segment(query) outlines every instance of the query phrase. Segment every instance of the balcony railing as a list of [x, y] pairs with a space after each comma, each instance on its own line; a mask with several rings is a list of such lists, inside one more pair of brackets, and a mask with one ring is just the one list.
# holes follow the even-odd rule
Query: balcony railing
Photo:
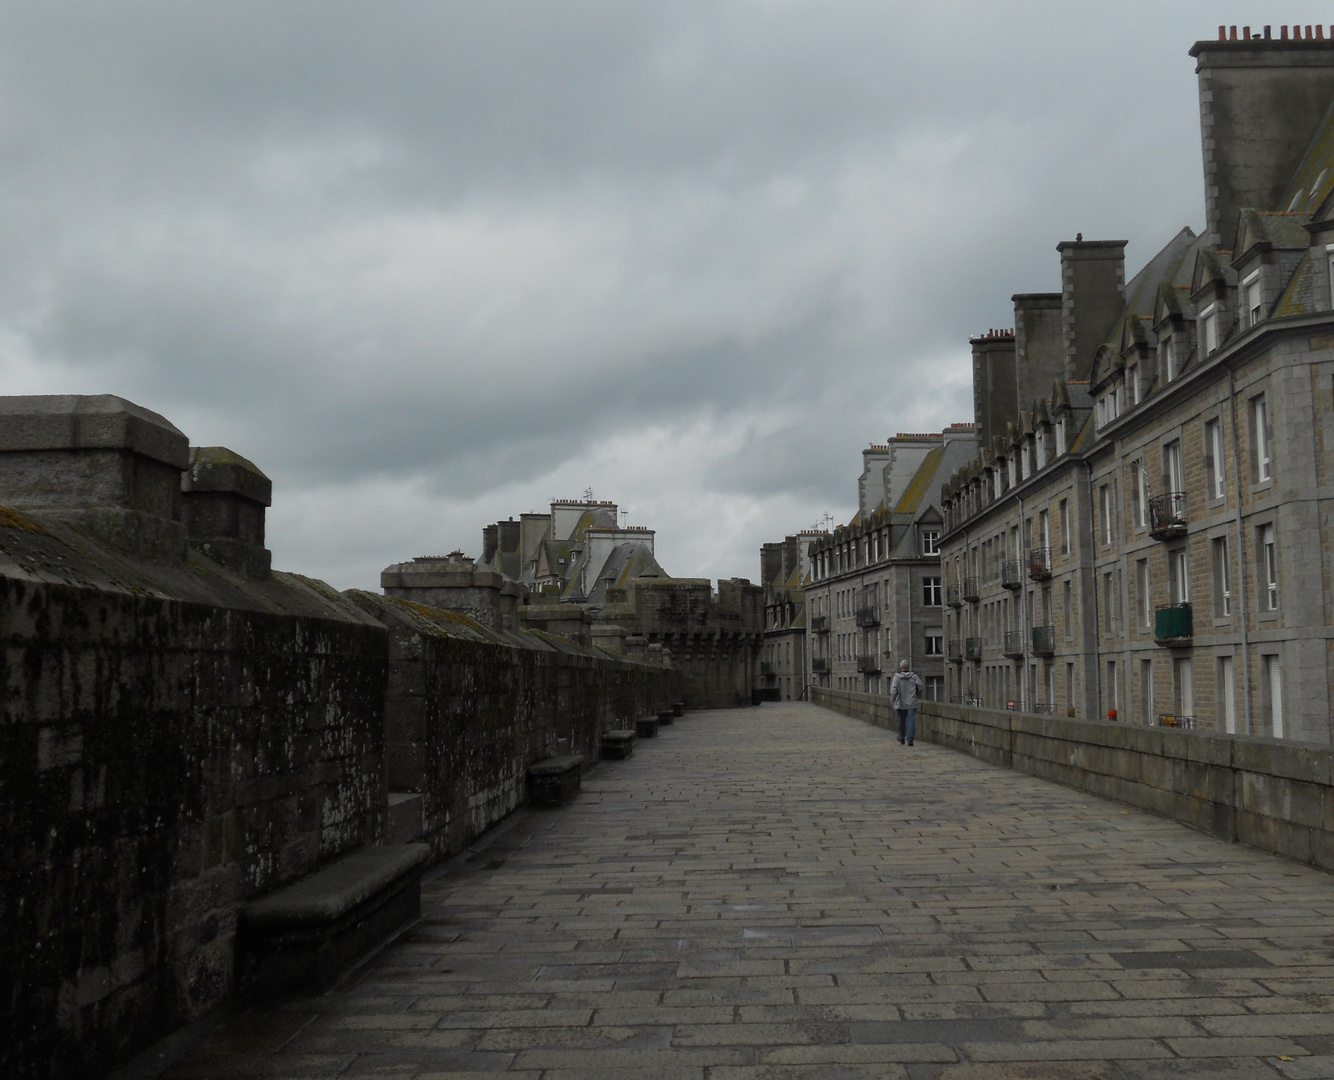
[[760, 661], [760, 674], [766, 676], [774, 674], [774, 667], [771, 661]]
[[1037, 701], [1031, 703], [1029, 707], [1029, 712], [1038, 715], [1053, 715], [1055, 708], [1054, 704], [1046, 702]]
[[963, 582], [962, 591], [963, 599], [967, 602], [978, 602], [980, 599], [979, 578], [975, 577], [966, 577]]
[[880, 612], [878, 606], [871, 605], [867, 606], [859, 607], [856, 612], [856, 624], [860, 627], [871, 627], [880, 625]]
[[964, 704], [970, 707], [983, 707], [984, 703], [982, 697], [973, 695], [966, 698]]
[[811, 619], [811, 630], [818, 634], [829, 633], [829, 616], [813, 616]]
[[824, 657], [814, 657], [812, 660], [812, 671], [816, 673], [826, 673], [830, 671], [828, 658]]
[[1032, 639], [1032, 654], [1039, 656], [1049, 657], [1054, 655], [1055, 643], [1054, 627], [1050, 625], [1032, 627], [1031, 635]]
[[1196, 720], [1194, 716], [1175, 714], [1163, 714], [1158, 717], [1158, 726], [1191, 729], [1196, 728]]
[[964, 601], [961, 585], [956, 584], [947, 584], [945, 590], [946, 602], [948, 606], [958, 608], [962, 606]]
[[881, 661], [879, 656], [874, 654], [868, 655], [859, 655], [857, 658], [857, 667], [859, 672], [863, 674], [878, 674], [881, 670]]
[[1155, 631], [1155, 639], [1157, 646], [1172, 647], [1190, 645], [1193, 636], [1192, 609], [1189, 603], [1159, 606], [1156, 610]]
[[982, 639], [979, 637], [970, 637], [965, 639], [964, 644], [964, 653], [966, 658], [970, 660], [980, 660], [982, 656]]
[[1052, 574], [1051, 563], [1051, 547], [1039, 547], [1031, 549], [1028, 560], [1028, 576], [1034, 580], [1044, 580], [1050, 578]]
[[1186, 503], [1186, 494], [1182, 492], [1171, 492], [1152, 497], [1149, 501], [1150, 536], [1156, 540], [1168, 540], [1186, 535], [1188, 522]]
[[959, 639], [953, 639], [946, 642], [947, 655], [947, 659], [952, 662], [960, 663], [964, 660], [963, 647], [963, 642]]
[[1004, 588], [1016, 590], [1022, 587], [1022, 565], [1020, 561], [1008, 559], [1002, 561], [1001, 578], [1001, 583]]
[[1002, 652], [1006, 657], [1015, 658], [1022, 658], [1025, 653], [1024, 640], [1025, 636], [1022, 631], [1005, 631]]

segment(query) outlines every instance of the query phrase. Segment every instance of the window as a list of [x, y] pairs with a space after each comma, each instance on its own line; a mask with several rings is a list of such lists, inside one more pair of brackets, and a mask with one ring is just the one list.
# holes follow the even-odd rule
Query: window
[[1107, 703], [1108, 711], [1118, 709], [1119, 701], [1117, 678], [1117, 666], [1116, 661], [1106, 661], [1107, 684], [1104, 689]]
[[1327, 263], [1329, 274], [1330, 291], [1331, 301], [1330, 307], [1334, 309], [1334, 244], [1327, 244], [1326, 249]]
[[1175, 352], [1172, 339], [1170, 335], [1160, 341], [1158, 349], [1159, 368], [1161, 376], [1161, 380], [1164, 384], [1171, 381], [1175, 376]]
[[1175, 604], [1182, 604], [1189, 603], [1190, 598], [1188, 562], [1188, 550], [1183, 547], [1168, 552], [1169, 572], [1169, 584], [1171, 592], [1171, 602]]
[[1112, 573], [1104, 573], [1103, 582], [1103, 598], [1105, 629], [1110, 634], [1114, 634], [1116, 630], [1116, 623]]
[[1146, 523], [1147, 505], [1148, 500], [1147, 491], [1146, 471], [1141, 459], [1136, 459], [1131, 466], [1134, 471], [1135, 479], [1132, 488], [1132, 514], [1134, 524], [1138, 527], [1144, 527]]
[[1153, 672], [1152, 659], [1141, 659], [1139, 663], [1140, 669], [1140, 722], [1147, 725], [1152, 722], [1154, 703]]
[[1258, 268], [1244, 279], [1242, 286], [1242, 301], [1247, 327], [1255, 327], [1261, 319], [1261, 291], [1260, 272]]
[[1072, 714], [1075, 704], [1075, 680], [1074, 669], [1075, 665], [1072, 663], [1065, 664], [1065, 693], [1067, 708]]
[[1261, 394], [1252, 398], [1250, 403], [1251, 433], [1253, 452], [1253, 471], [1257, 483], [1271, 479], [1271, 466], [1270, 453], [1271, 431], [1265, 396]]
[[1205, 467], [1210, 498], [1221, 499], [1225, 493], [1225, 478], [1221, 423], [1218, 418], [1206, 422], [1204, 429], [1204, 443]]
[[1218, 659], [1218, 675], [1219, 693], [1224, 730], [1230, 734], [1236, 734], [1236, 704], [1233, 656], [1225, 656]]
[[1069, 555], [1071, 549], [1070, 522], [1069, 505], [1067, 499], [1061, 499], [1059, 503], [1059, 517], [1061, 537], [1061, 553]]
[[1226, 537], [1218, 537], [1211, 542], [1214, 601], [1214, 613], [1216, 618], [1230, 617], [1232, 613], [1231, 602], [1232, 597], [1228, 550], [1228, 543]]
[[1185, 488], [1182, 461], [1181, 445], [1179, 440], [1175, 440], [1164, 445], [1164, 471], [1167, 490], [1172, 493], [1183, 493]]
[[939, 554], [939, 548], [940, 532], [937, 530], [923, 530], [921, 534], [922, 542], [922, 551], [923, 555], [933, 556]]
[[926, 577], [922, 578], [923, 588], [923, 606], [934, 607], [942, 606], [942, 579], [937, 576], [933, 577]]
[[1178, 657], [1173, 659], [1174, 705], [1178, 717], [1194, 717], [1193, 663], [1190, 657]]
[[1258, 536], [1261, 561], [1261, 579], [1264, 592], [1262, 599], [1262, 608], [1267, 611], [1277, 610], [1279, 599], [1274, 525], [1268, 524], [1260, 527]]
[[1147, 559], [1138, 559], [1135, 564], [1136, 595], [1138, 610], [1139, 624], [1143, 629], [1152, 626], [1152, 611], [1149, 570], [1149, 564]]
[[1140, 390], [1140, 379], [1139, 374], [1140, 370], [1138, 365], [1133, 365], [1126, 371], [1126, 377], [1130, 399], [1130, 404], [1134, 405], [1139, 403], [1141, 395]]
[[1111, 525], [1111, 498], [1109, 485], [1103, 483], [1099, 490], [1100, 515], [1101, 523], [1101, 539], [1103, 544], [1110, 544], [1112, 536]]
[[1071, 581], [1067, 579], [1062, 582], [1063, 627], [1065, 641], [1073, 640], [1074, 628], [1072, 588]]
[[1218, 322], [1218, 313], [1216, 305], [1210, 304], [1201, 311], [1199, 316], [1202, 329], [1201, 336], [1203, 343], [1203, 354], [1207, 356], [1217, 349], [1219, 343]]
[[1262, 655], [1262, 662], [1269, 716], [1271, 735], [1275, 738], [1282, 738], [1284, 734], [1284, 717], [1281, 672], [1278, 655]]
[[925, 680], [925, 699], [932, 701], [944, 701], [945, 697], [944, 678], [939, 676], [927, 676]]
[[938, 657], [943, 656], [943, 629], [926, 629], [924, 636], [924, 655], [930, 657]]

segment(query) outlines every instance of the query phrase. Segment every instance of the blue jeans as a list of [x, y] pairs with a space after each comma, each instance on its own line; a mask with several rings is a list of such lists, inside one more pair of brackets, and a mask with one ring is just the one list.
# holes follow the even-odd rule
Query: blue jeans
[[915, 734], [915, 722], [916, 708], [909, 709], [898, 709], [898, 734], [901, 742], [905, 739], [909, 742], [913, 742]]

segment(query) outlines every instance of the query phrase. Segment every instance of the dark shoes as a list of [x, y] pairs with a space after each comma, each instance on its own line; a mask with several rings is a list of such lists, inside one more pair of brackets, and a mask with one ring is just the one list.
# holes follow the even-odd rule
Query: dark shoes
[[913, 740], [908, 740], [906, 745], [912, 746], [913, 744]]
[[898, 740], [899, 744], [903, 744], [905, 741], [901, 736]]

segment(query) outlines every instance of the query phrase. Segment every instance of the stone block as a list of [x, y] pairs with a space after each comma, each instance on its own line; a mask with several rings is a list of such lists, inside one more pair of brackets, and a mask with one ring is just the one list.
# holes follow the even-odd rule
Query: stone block
[[668, 707], [667, 709], [659, 710], [656, 715], [660, 726], [668, 726], [673, 725], [676, 713]]
[[656, 716], [639, 717], [636, 721], [636, 733], [639, 738], [653, 738], [657, 736], [659, 722]]
[[321, 870], [244, 907], [240, 911], [238, 940], [239, 978], [245, 990], [260, 997], [280, 992], [317, 993], [330, 986], [341, 970], [420, 912], [420, 877], [431, 850], [424, 843], [365, 848], [347, 855]]
[[636, 735], [633, 729], [618, 729], [602, 733], [600, 748], [601, 758], [609, 760], [621, 760], [632, 757]]
[[582, 771], [583, 757], [577, 753], [547, 759], [530, 766], [526, 769], [527, 800], [530, 806], [560, 806], [569, 800], [580, 787]]

